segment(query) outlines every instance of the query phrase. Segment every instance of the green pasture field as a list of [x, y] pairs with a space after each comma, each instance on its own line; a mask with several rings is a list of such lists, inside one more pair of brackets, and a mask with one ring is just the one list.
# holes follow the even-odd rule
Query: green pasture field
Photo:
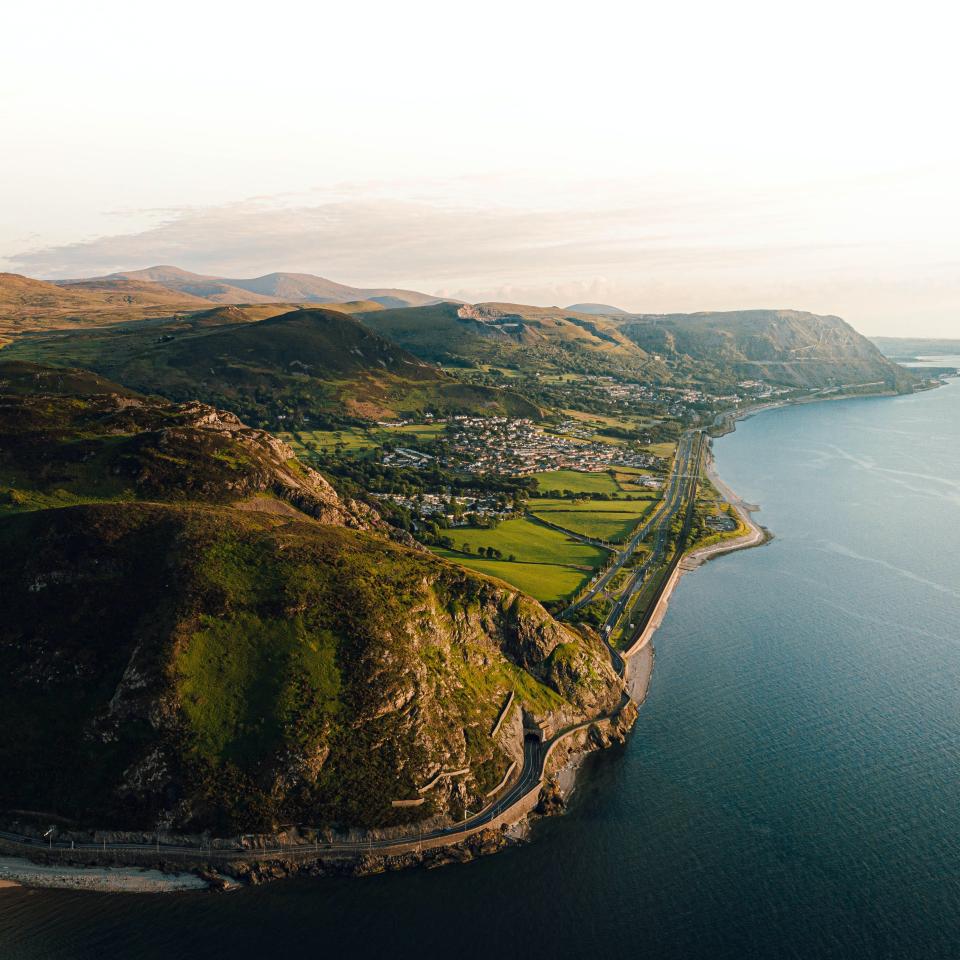
[[465, 542], [470, 546], [470, 553], [475, 555], [480, 547], [493, 547], [501, 552], [505, 559], [511, 555], [519, 562], [549, 564], [579, 567], [591, 572], [602, 565], [607, 555], [606, 551], [589, 545], [580, 543], [562, 534], [524, 518], [514, 518], [502, 522], [496, 528], [460, 527], [446, 531], [459, 551]]
[[621, 542], [626, 539], [639, 522], [651, 512], [657, 500], [653, 497], [642, 500], [588, 501], [571, 501], [559, 499], [530, 500], [529, 507], [534, 515], [580, 534], [613, 543]]
[[559, 470], [531, 474], [537, 481], [540, 490], [569, 490], [576, 493], [607, 493], [613, 495], [619, 493], [620, 489], [612, 477], [605, 472], [597, 473], [589, 473], [571, 470]]
[[313, 443], [318, 450], [334, 450], [340, 442], [345, 452], [355, 452], [373, 448], [389, 440], [402, 444], [407, 444], [432, 440], [443, 435], [446, 426], [444, 423], [427, 423], [423, 424], [409, 424], [398, 427], [376, 427], [367, 429], [359, 427], [345, 428], [337, 431], [300, 429], [278, 435], [292, 445], [297, 453], [309, 451], [308, 443]]
[[662, 442], [664, 443], [651, 444], [645, 447], [646, 450], [655, 456], [668, 459], [673, 457], [676, 449], [676, 443], [672, 442]]
[[542, 602], [565, 600], [576, 592], [589, 577], [591, 573], [575, 567], [557, 564], [512, 562], [504, 560], [490, 560], [437, 548], [434, 552], [443, 557], [477, 572], [500, 579]]

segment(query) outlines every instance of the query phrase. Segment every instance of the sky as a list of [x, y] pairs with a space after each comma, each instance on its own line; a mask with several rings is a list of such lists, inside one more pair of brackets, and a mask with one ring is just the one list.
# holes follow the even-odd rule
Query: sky
[[780, 307], [839, 314], [867, 335], [960, 336], [960, 130], [956, 122], [960, 61], [953, 50], [960, 20], [947, 3], [769, 2], [581, 3], [489, 0], [483, 4], [423, 3], [170, 2], [152, 6], [103, 0], [95, 5], [36, 0], [5, 9], [0, 79], [0, 269], [57, 280], [169, 263], [202, 273], [240, 277], [279, 271], [309, 272], [359, 286], [399, 286], [462, 299], [563, 305], [592, 300], [646, 313]]

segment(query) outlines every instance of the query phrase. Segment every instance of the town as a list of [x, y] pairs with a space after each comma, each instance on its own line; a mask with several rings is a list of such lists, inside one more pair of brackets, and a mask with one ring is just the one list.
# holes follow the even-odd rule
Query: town
[[471, 473], [522, 476], [564, 468], [596, 473], [616, 466], [648, 469], [658, 467], [658, 458], [647, 452], [626, 446], [592, 441], [587, 431], [575, 420], [562, 421], [554, 430], [547, 431], [538, 427], [529, 419], [457, 416], [448, 419], [446, 433], [438, 438], [439, 450], [434, 454], [407, 447], [396, 447], [384, 452], [384, 464], [423, 466], [434, 460], [443, 466]]

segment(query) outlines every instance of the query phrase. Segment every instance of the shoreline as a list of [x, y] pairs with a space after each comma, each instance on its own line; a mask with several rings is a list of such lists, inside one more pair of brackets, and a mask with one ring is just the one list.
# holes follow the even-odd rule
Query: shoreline
[[[236, 886], [207, 867], [202, 873], [166, 872], [148, 867], [62, 864], [55, 866], [35, 862], [21, 857], [0, 855], [0, 889], [36, 887], [104, 892], [181, 892], [231, 888]], [[648, 624], [643, 633], [629, 649], [618, 653], [624, 663], [623, 677], [628, 693], [624, 704], [632, 704], [635, 712], [646, 700], [656, 660], [652, 637], [664, 620], [671, 597], [682, 576], [718, 556], [762, 545], [772, 540], [772, 535], [753, 520], [751, 513], [760, 508], [744, 502], [718, 475], [712, 453], [709, 449], [704, 471], [716, 488], [737, 513], [748, 530], [742, 536], [697, 549], [684, 556], [665, 585]], [[575, 789], [579, 770], [587, 756], [597, 750], [587, 746], [589, 729], [597, 723], [615, 724], [624, 705], [607, 718], [580, 725], [561, 738], [583, 736], [583, 743], [569, 749], [566, 761], [550, 775], [562, 781], [562, 796], [569, 797]], [[851, 396], [846, 395], [767, 403], [736, 412], [713, 425], [717, 437], [733, 432], [737, 421], [767, 410], [803, 403], [859, 398], [863, 396], [888, 396], [893, 394], [880, 393]], [[526, 795], [516, 804], [527, 808], [512, 821], [503, 810], [499, 818], [507, 836], [528, 824], [532, 809], [524, 802]], [[439, 855], [449, 850], [449, 858], [439, 862], [456, 862], [458, 858], [454, 854], [472, 839], [469, 835], [433, 847]], [[379, 852], [381, 859], [388, 862], [395, 854], [385, 849]], [[547, 781], [547, 765], [545, 761], [539, 798]], [[387, 863], [376, 872], [397, 868]], [[494, 852], [501, 847], [496, 845], [479, 853]], [[412, 842], [406, 846], [426, 847]]]
[[[653, 635], [662, 623], [672, 595], [683, 575], [722, 555], [765, 545], [774, 538], [773, 534], [753, 520], [752, 513], [759, 510], [759, 506], [747, 503], [721, 479], [717, 470], [711, 446], [708, 451], [705, 469], [708, 477], [727, 503], [731, 505], [748, 529], [744, 535], [696, 549], [685, 555], [663, 590], [647, 627], [635, 643], [621, 654], [627, 662], [650, 644]], [[769, 410], [780, 409], [796, 405], [868, 398], [895, 397], [901, 394], [887, 390], [861, 394], [844, 394], [772, 401], [728, 413], [715, 420], [713, 425], [703, 429], [712, 441], [735, 431], [737, 422]], [[922, 390], [936, 389], [940, 384], [931, 384]], [[719, 432], [712, 434], [711, 429]]]
[[210, 883], [194, 873], [167, 873], [154, 869], [132, 867], [55, 865], [39, 863], [20, 857], [0, 856], [0, 889], [38, 888], [127, 893], [198, 892], [210, 889]]
[[757, 506], [749, 504], [736, 494], [720, 477], [711, 451], [708, 455], [705, 471], [708, 478], [727, 503], [733, 508], [741, 522], [747, 527], [747, 532], [738, 537], [720, 541], [695, 549], [685, 556], [680, 565], [684, 572], [688, 572], [716, 557], [728, 553], [762, 545], [774, 538], [770, 532], [754, 521], [752, 513], [758, 510]]

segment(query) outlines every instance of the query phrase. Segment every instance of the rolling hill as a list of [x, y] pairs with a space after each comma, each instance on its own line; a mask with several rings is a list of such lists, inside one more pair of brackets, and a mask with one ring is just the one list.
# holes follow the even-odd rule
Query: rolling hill
[[629, 312], [617, 307], [606, 304], [594, 303], [581, 303], [570, 305], [564, 309], [576, 313], [605, 316], [620, 316], [629, 315]]
[[650, 372], [653, 366], [647, 354], [605, 318], [577, 314], [557, 308], [544, 308], [513, 304], [487, 303], [472, 305], [442, 304], [398, 310], [384, 310], [360, 315], [364, 323], [419, 357], [439, 363], [467, 367], [486, 364], [548, 372], [558, 370], [597, 374], [620, 374], [637, 375]]
[[134, 280], [120, 280], [109, 283], [90, 281], [63, 286], [29, 278], [18, 274], [0, 273], [0, 344], [24, 332], [41, 329], [54, 329], [113, 322], [139, 318], [163, 316], [180, 309], [194, 309], [207, 303], [202, 299], [158, 285]]
[[344, 305], [348, 312], [440, 303], [439, 299], [416, 291], [388, 288], [358, 288], [306, 274], [274, 273], [251, 279], [233, 279], [200, 275], [172, 266], [160, 266], [118, 273], [100, 277], [49, 282], [9, 273], [0, 273], [0, 346], [22, 333], [93, 326], [166, 316], [215, 305], [261, 306], [280, 305]]
[[486, 386], [464, 384], [380, 336], [344, 312], [326, 309], [300, 309], [253, 321], [247, 317], [268, 308], [226, 306], [198, 312], [167, 323], [144, 323], [20, 340], [4, 350], [5, 357], [90, 369], [135, 389], [181, 401], [197, 399], [223, 407], [259, 425], [288, 426], [308, 420], [315, 425], [370, 421], [427, 413], [484, 413], [492, 415], [537, 416], [540, 409], [517, 393]]

